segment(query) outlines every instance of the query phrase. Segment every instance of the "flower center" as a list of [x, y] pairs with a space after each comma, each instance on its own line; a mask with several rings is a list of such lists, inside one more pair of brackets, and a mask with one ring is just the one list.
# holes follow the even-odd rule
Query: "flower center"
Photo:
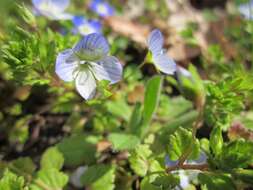
[[98, 12], [100, 12], [102, 14], [106, 14], [107, 13], [107, 9], [106, 6], [102, 5], [104, 4], [99, 4], [97, 7]]
[[79, 27], [79, 30], [81, 34], [87, 35], [95, 32], [94, 28], [93, 28], [89, 25], [83, 25]]

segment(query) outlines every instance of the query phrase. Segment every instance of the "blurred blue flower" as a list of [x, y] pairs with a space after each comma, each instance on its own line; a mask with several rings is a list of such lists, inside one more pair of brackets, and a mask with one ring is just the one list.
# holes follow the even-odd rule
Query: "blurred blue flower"
[[252, 20], [253, 18], [253, 9], [252, 11], [253, 5], [253, 0], [252, 0], [250, 1], [248, 2], [250, 3], [246, 3], [239, 6], [239, 12], [247, 19]]
[[122, 72], [122, 66], [117, 58], [113, 56], [108, 56], [109, 50], [109, 45], [106, 39], [100, 34], [96, 33], [93, 33], [83, 37], [83, 39], [76, 44], [72, 49], [68, 49], [64, 51], [59, 53], [56, 60], [55, 71], [58, 76], [64, 81], [69, 82], [75, 80], [76, 89], [83, 98], [87, 100], [93, 98], [95, 94], [96, 90], [96, 80], [108, 80], [112, 84], [116, 83], [121, 80]]
[[159, 29], [154, 29], [150, 34], [148, 38], [148, 47], [152, 55], [152, 58], [153, 62], [157, 69], [158, 69], [164, 73], [167, 74], [173, 74], [176, 70], [176, 64], [173, 59], [172, 59], [167, 55], [165, 50], [163, 49], [164, 39], [162, 34]]
[[166, 167], [173, 167], [177, 165], [178, 164], [178, 160], [174, 161], [173, 162], [167, 154], [165, 157], [165, 163]]
[[114, 9], [109, 3], [102, 0], [93, 0], [90, 5], [90, 9], [95, 12], [100, 16], [102, 17], [106, 17], [114, 15]]
[[74, 28], [74, 32], [76, 33], [80, 33], [82, 35], [87, 35], [93, 33], [101, 33], [102, 26], [100, 22], [97, 20], [88, 20], [86, 19], [82, 16], [75, 16], [72, 20], [73, 23], [75, 27]]
[[35, 13], [36, 15], [39, 14], [49, 18], [49, 19], [54, 20], [65, 20], [72, 19], [73, 16], [70, 14], [64, 12], [67, 8], [69, 5], [69, 0], [32, 0], [33, 5], [35, 9]]

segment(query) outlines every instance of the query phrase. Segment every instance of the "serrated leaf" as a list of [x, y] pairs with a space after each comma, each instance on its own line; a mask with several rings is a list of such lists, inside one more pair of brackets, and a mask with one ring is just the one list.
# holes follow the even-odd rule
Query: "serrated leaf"
[[253, 162], [253, 142], [245, 141], [241, 139], [239, 139], [239, 140], [231, 142], [224, 146], [220, 157], [220, 167], [226, 169], [241, 168], [246, 167]]
[[174, 161], [178, 160], [181, 155], [190, 148], [192, 149], [189, 159], [194, 160], [199, 158], [200, 150], [200, 144], [198, 140], [196, 139], [193, 143], [192, 135], [191, 131], [185, 129], [180, 127], [174, 134], [170, 135], [168, 148], [168, 152], [170, 159]]
[[100, 165], [96, 165], [89, 167], [81, 177], [81, 180], [82, 184], [88, 187], [93, 190], [102, 190], [100, 189], [107, 190], [113, 190], [115, 186], [114, 184], [115, 176], [115, 167], [111, 165], [110, 165], [98, 164]]
[[213, 154], [215, 155], [219, 155], [221, 153], [223, 145], [223, 140], [221, 127], [220, 126], [213, 128], [213, 129], [210, 136], [210, 147], [212, 151]]
[[166, 189], [172, 189], [176, 187], [180, 182], [180, 180], [178, 176], [170, 174], [166, 174], [168, 175], [163, 175], [156, 177], [154, 181], [151, 183], [155, 186], [165, 190]]
[[95, 162], [96, 152], [96, 143], [98, 142], [99, 138], [94, 136], [80, 135], [76, 136], [70, 137], [69, 138], [65, 138], [62, 142], [57, 145], [58, 150], [62, 153], [65, 161], [66, 166], [67, 165], [71, 165], [75, 166], [84, 163], [88, 164], [93, 163]]
[[232, 190], [236, 190], [236, 188], [233, 182], [231, 177], [229, 175], [223, 174], [218, 174], [207, 172], [204, 173], [200, 173], [198, 176], [198, 179], [203, 188], [204, 186], [205, 188], [203, 189], [210, 190], [223, 190], [227, 189]]
[[5, 170], [4, 174], [0, 181], [0, 189], [3, 190], [23, 190], [24, 188], [24, 186], [25, 182], [24, 177], [20, 177], [13, 173], [8, 170]]
[[40, 163], [40, 165], [42, 169], [46, 169], [55, 168], [56, 170], [60, 170], [62, 167], [64, 163], [64, 158], [62, 154], [58, 149], [57, 147], [51, 147], [47, 149], [42, 156]]
[[113, 133], [108, 136], [108, 140], [112, 143], [114, 149], [117, 150], [129, 150], [133, 149], [139, 144], [140, 140], [138, 137], [130, 134], [114, 133]]
[[132, 151], [130, 156], [129, 158], [130, 166], [134, 171], [134, 172], [140, 176], [144, 176], [146, 175], [149, 168], [149, 163], [148, 159], [152, 153], [148, 145], [140, 145], [136, 147], [134, 151]]
[[31, 186], [30, 185], [31, 190], [41, 190], [41, 185], [45, 187], [47, 187], [47, 189], [58, 190], [63, 189], [63, 187], [67, 184], [68, 180], [68, 176], [62, 172], [58, 171], [54, 168], [50, 168], [52, 169], [43, 169], [39, 171], [38, 172]]
[[155, 76], [149, 80], [146, 86], [144, 102], [143, 117], [143, 124], [146, 125], [150, 122], [157, 108], [161, 91], [162, 84], [163, 78], [160, 76]]

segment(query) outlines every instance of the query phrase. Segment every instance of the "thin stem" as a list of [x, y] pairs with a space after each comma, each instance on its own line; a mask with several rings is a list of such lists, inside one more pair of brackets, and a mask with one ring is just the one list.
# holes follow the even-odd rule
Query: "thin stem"
[[184, 164], [180, 166], [178, 165], [171, 167], [167, 168], [166, 171], [167, 172], [169, 172], [180, 169], [189, 170], [203, 170], [201, 171], [209, 169], [208, 168], [208, 164], [204, 163], [206, 164], [198, 164], [200, 165], [194, 164]]

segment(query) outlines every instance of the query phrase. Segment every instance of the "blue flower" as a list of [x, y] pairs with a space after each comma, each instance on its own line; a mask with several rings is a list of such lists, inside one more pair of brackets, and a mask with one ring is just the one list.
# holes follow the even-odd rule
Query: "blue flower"
[[64, 12], [67, 8], [69, 5], [69, 0], [32, 0], [33, 5], [35, 9], [36, 14], [39, 13], [39, 14], [49, 18], [49, 19], [54, 20], [65, 20], [72, 19], [73, 16], [70, 14]]
[[93, 33], [101, 33], [102, 26], [100, 22], [97, 20], [87, 20], [82, 16], [75, 16], [72, 20], [73, 23], [75, 27], [74, 30], [74, 32], [77, 32], [81, 34], [82, 35], [87, 35]]
[[102, 35], [97, 33], [93, 33], [83, 37], [83, 39], [76, 44], [72, 49], [68, 49], [64, 51], [59, 53], [57, 57], [56, 62], [55, 70], [57, 75], [64, 81], [69, 82], [75, 80], [76, 89], [83, 98], [87, 100], [93, 98], [95, 94], [96, 90], [96, 80], [105, 80], [110, 81], [110, 84], [114, 84], [121, 80], [122, 72], [122, 66], [117, 58], [113, 56], [108, 56], [109, 50], [109, 46], [107, 41]]
[[169, 156], [167, 154], [165, 158], [165, 163], [166, 167], [173, 167], [177, 165], [179, 161], [177, 160], [175, 161], [171, 160]]
[[253, 9], [252, 11], [253, 5], [253, 0], [252, 0], [250, 1], [248, 2], [250, 3], [243, 4], [239, 6], [239, 12], [247, 19], [252, 20], [253, 18]]
[[154, 29], [150, 34], [148, 38], [148, 47], [152, 55], [152, 60], [157, 69], [166, 74], [173, 74], [176, 70], [176, 64], [173, 59], [172, 59], [167, 55], [165, 50], [163, 49], [164, 39], [162, 34], [158, 29]]
[[93, 0], [90, 5], [91, 10], [95, 12], [100, 16], [102, 17], [106, 17], [114, 15], [114, 11], [115, 12], [113, 7], [108, 3], [102, 0]]

